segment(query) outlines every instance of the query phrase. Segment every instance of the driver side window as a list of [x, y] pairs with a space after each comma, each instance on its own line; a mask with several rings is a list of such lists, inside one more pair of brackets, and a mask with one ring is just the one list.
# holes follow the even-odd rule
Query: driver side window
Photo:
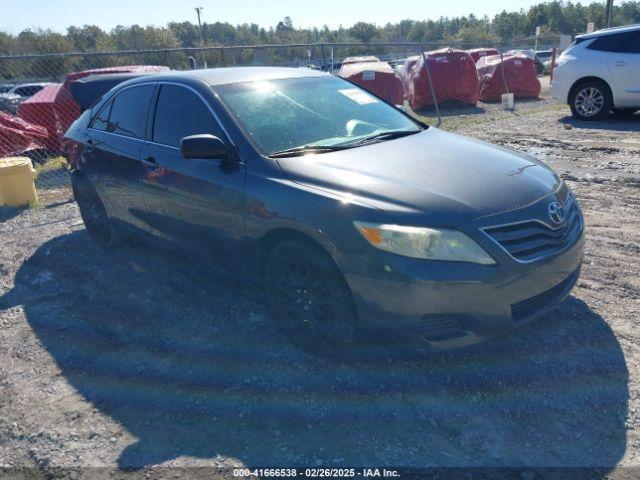
[[153, 132], [153, 142], [164, 145], [179, 148], [181, 139], [186, 136], [201, 134], [211, 134], [223, 138], [221, 128], [213, 115], [201, 98], [189, 89], [176, 85], [166, 84], [161, 87], [158, 98], [156, 109]]

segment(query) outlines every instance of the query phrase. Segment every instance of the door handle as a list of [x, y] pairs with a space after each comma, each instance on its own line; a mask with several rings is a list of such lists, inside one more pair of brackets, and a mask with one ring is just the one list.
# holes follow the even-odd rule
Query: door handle
[[618, 61], [614, 64], [619, 67], [627, 65], [626, 64], [626, 62], [622, 61]]
[[156, 161], [155, 157], [151, 156], [145, 158], [142, 162], [145, 166], [151, 169], [155, 169], [159, 168], [159, 166]]

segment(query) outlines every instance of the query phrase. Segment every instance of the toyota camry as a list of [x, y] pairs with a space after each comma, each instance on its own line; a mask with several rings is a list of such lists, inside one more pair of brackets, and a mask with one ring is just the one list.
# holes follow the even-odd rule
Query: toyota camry
[[154, 74], [118, 84], [69, 128], [73, 190], [88, 232], [101, 246], [110, 247], [128, 235], [142, 236], [263, 288], [276, 320], [291, 340], [308, 349], [333, 349], [347, 346], [364, 332], [437, 350], [468, 345], [513, 331], [552, 310], [568, 295], [579, 275], [584, 243], [583, 220], [578, 203], [563, 180], [542, 162], [530, 156], [427, 126], [355, 85], [326, 73], [307, 69], [242, 67]]

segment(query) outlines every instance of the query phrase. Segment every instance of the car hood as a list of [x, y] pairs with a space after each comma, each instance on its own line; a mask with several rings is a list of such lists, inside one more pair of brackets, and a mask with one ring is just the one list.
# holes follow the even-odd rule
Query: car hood
[[541, 162], [530, 156], [466, 137], [450, 133], [432, 127], [418, 134], [341, 151], [297, 157], [281, 158], [277, 160], [284, 173], [291, 181], [337, 194], [351, 200], [384, 210], [393, 216], [394, 221], [437, 226], [456, 226], [478, 217], [499, 213], [526, 206], [555, 191], [561, 182], [558, 176]]

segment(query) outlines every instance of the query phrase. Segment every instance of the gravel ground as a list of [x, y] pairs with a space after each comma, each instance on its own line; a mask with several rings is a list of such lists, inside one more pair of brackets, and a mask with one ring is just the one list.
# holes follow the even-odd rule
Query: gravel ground
[[[564, 109], [546, 107], [459, 128], [463, 133], [537, 155], [561, 173], [578, 195], [587, 221], [587, 246], [582, 276], [572, 296], [546, 318], [512, 336], [475, 348], [422, 359], [401, 358], [384, 352], [357, 362], [340, 362], [312, 357], [291, 346], [275, 327], [258, 296], [239, 283], [202, 271], [182, 258], [140, 244], [106, 253], [89, 240], [75, 205], [60, 194], [44, 197], [41, 209], [0, 210], [0, 465], [34, 467], [44, 471], [55, 466], [123, 468], [146, 466], [263, 466], [268, 465], [355, 466], [508, 466], [526, 469], [541, 466], [623, 467], [640, 465], [639, 367], [640, 254], [640, 118], [587, 124], [571, 121]], [[521, 478], [536, 478], [537, 473], [524, 471]]]

